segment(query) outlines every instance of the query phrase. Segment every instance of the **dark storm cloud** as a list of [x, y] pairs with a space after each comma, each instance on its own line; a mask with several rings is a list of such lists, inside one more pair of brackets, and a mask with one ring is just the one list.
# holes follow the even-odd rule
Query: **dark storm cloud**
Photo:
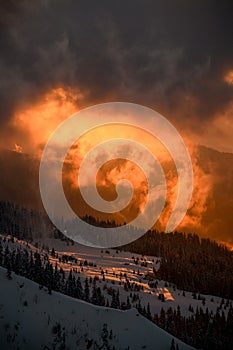
[[[196, 118], [210, 117], [227, 107], [232, 97], [233, 87], [224, 83], [223, 76], [233, 66], [232, 35], [232, 6], [230, 1], [160, 1], [105, 1], [49, 0], [32, 1], [26, 0], [12, 1], [0, 1], [0, 43], [1, 47], [0, 62], [0, 121], [7, 121], [19, 106], [35, 101], [48, 89], [60, 86], [79, 87], [86, 97], [84, 103], [89, 104], [112, 100], [126, 100], [155, 107], [161, 111], [174, 111], [183, 109]], [[190, 111], [190, 97], [194, 102]]]

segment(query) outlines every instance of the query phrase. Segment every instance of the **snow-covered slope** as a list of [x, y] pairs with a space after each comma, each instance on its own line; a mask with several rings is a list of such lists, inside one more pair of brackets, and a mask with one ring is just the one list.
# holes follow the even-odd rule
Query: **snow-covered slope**
[[[192, 293], [185, 291], [185, 294], [168, 282], [161, 280], [157, 280], [157, 288], [150, 288], [146, 276], [152, 273], [153, 269], [158, 270], [160, 263], [160, 259], [152, 256], [145, 256], [133, 253], [111, 249], [106, 250], [79, 245], [81, 244], [68, 245], [63, 241], [55, 239], [45, 239], [39, 243], [39, 248], [43, 245], [50, 248], [54, 247], [60, 258], [64, 254], [77, 259], [77, 263], [70, 261], [67, 263], [59, 263], [57, 259], [50, 259], [50, 261], [56, 262], [63, 267], [64, 271], [68, 271], [72, 268], [77, 268], [77, 274], [83, 282], [86, 277], [97, 276], [100, 278], [98, 285], [102, 289], [105, 283], [101, 282], [102, 278], [101, 271], [104, 270], [105, 274], [106, 286], [111, 286], [119, 291], [121, 300], [126, 302], [127, 297], [131, 293], [124, 290], [124, 282], [128, 279], [130, 283], [134, 283], [144, 289], [137, 292], [141, 300], [141, 304], [147, 306], [148, 302], [150, 303], [151, 314], [159, 314], [162, 308], [167, 311], [170, 307], [176, 309], [179, 305], [182, 315], [188, 317], [193, 314], [189, 310], [190, 304], [195, 311], [197, 307], [202, 308], [205, 312], [207, 309], [215, 313], [220, 306], [221, 312], [227, 313], [232, 304], [232, 299], [227, 307], [225, 303], [221, 308], [222, 298], [214, 295], [201, 295], [199, 300], [193, 298]], [[91, 262], [92, 266], [83, 266], [80, 268], [79, 263], [86, 261]], [[158, 298], [159, 293], [163, 293], [165, 298], [165, 302], [161, 302]], [[36, 249], [31, 244], [30, 249]], [[205, 298], [204, 306], [202, 298]], [[137, 259], [138, 263], [134, 264]], [[133, 306], [137, 305], [134, 302]], [[21, 242], [25, 245], [24, 241]], [[108, 298], [107, 294], [104, 295]]]
[[[125, 311], [116, 310], [92, 305], [55, 292], [49, 295], [46, 289], [40, 289], [36, 283], [12, 273], [12, 278], [10, 281], [6, 276], [6, 270], [0, 267], [0, 286], [1, 290], [0, 307], [0, 350], [6, 350], [17, 349], [22, 350], [51, 349], [78, 349], [82, 350], [89, 349], [111, 349], [122, 350], [126, 349], [135, 350], [139, 349], [154, 350], [169, 350], [173, 337], [137, 313], [136, 309]], [[174, 342], [178, 344], [180, 350], [188, 350], [193, 348], [176, 339]], [[104, 325], [107, 324], [107, 330]]]
[[[114, 289], [119, 291], [120, 300], [126, 303], [127, 299], [131, 292], [134, 294], [134, 290], [125, 291], [124, 286], [126, 279], [133, 285], [134, 284], [143, 288], [135, 292], [139, 296], [142, 306], [149, 304], [152, 315], [159, 314], [162, 308], [166, 311], [171, 307], [175, 310], [179, 305], [182, 316], [189, 317], [194, 313], [189, 310], [190, 305], [195, 312], [197, 307], [203, 309], [205, 313], [207, 309], [215, 314], [218, 308], [227, 315], [229, 310], [232, 305], [232, 299], [228, 303], [221, 304], [223, 298], [211, 295], [201, 295], [200, 299], [194, 299], [191, 292], [183, 291], [178, 289], [168, 282], [161, 280], [157, 280], [157, 287], [150, 287], [148, 283], [147, 275], [158, 269], [160, 259], [152, 256], [144, 256], [128, 252], [111, 249], [105, 250], [83, 246], [76, 243], [72, 245], [57, 239], [44, 239], [33, 244], [14, 238], [14, 243], [11, 242], [11, 236], [8, 236], [7, 242], [2, 245], [8, 245], [10, 249], [28, 249], [28, 251], [39, 252], [42, 256], [48, 253], [50, 261], [54, 267], [56, 262], [64, 270], [67, 276], [70, 270], [73, 269], [75, 277], [80, 277], [83, 287], [86, 277], [99, 277], [97, 284], [111, 305], [111, 297], [105, 287]], [[159, 293], [163, 293], [165, 298], [165, 303], [158, 299]], [[72, 257], [72, 260], [65, 261], [61, 259], [63, 256]], [[56, 253], [56, 257], [51, 257], [51, 249], [54, 248]], [[132, 298], [130, 298], [131, 305], [135, 307], [138, 301], [133, 302]], [[102, 273], [104, 270], [105, 281], [103, 281]], [[4, 240], [4, 236], [0, 234], [0, 239]], [[85, 261], [89, 263], [86, 266]], [[202, 302], [205, 297], [205, 303]]]

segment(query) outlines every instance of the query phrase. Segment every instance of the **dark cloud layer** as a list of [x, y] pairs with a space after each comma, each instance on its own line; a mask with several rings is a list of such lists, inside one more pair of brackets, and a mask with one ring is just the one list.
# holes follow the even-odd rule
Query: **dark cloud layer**
[[84, 105], [112, 100], [124, 100], [149, 105], [164, 113], [168, 113], [176, 118], [183, 118], [183, 123], [192, 123], [189, 119], [196, 121], [205, 118], [207, 120], [228, 107], [233, 95], [233, 86], [225, 83], [223, 78], [227, 71], [233, 68], [232, 23], [232, 13], [233, 7], [231, 1], [186, 1], [182, 0], [170, 1], [148, 1], [136, 0], [132, 1], [44, 0], [37, 1], [27, 0], [0, 1], [0, 115], [1, 125], [9, 120], [16, 109], [25, 104], [36, 102], [40, 95], [51, 88], [59, 86], [79, 87], [85, 97]]

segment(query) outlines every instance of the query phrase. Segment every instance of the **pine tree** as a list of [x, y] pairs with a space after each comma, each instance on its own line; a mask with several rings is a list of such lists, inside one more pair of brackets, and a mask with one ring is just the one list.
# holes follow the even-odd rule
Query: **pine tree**
[[101, 334], [101, 338], [103, 342], [103, 346], [101, 348], [107, 349], [109, 348], [108, 341], [108, 337], [109, 333], [107, 328], [107, 324], [105, 323], [104, 322]]
[[60, 275], [58, 271], [58, 265], [56, 261], [54, 272], [53, 285], [53, 287], [55, 291], [59, 291], [60, 289]]
[[127, 296], [127, 303], [126, 307], [127, 309], [131, 309], [131, 304], [130, 303], [129, 296]]
[[11, 280], [12, 279], [10, 266], [7, 267], [7, 271], [6, 275], [9, 280]]
[[44, 271], [42, 272], [43, 276], [43, 284], [48, 287], [48, 291], [50, 295], [52, 293], [53, 285], [53, 269], [52, 264], [48, 261], [47, 260]]
[[176, 350], [175, 346], [175, 342], [174, 339], [172, 339], [171, 346], [170, 345], [170, 350]]
[[76, 282], [76, 298], [81, 299], [83, 298], [83, 289], [80, 278], [79, 276]]
[[119, 289], [117, 290], [116, 299], [116, 308], [119, 309], [120, 307], [120, 300], [119, 293]]
[[87, 277], [85, 280], [84, 295], [84, 300], [88, 302], [90, 301], [90, 292], [89, 285]]
[[68, 295], [73, 296], [74, 296], [75, 291], [75, 287], [73, 279], [72, 270], [73, 269], [70, 269], [69, 276], [68, 275], [68, 280], [66, 282], [66, 290]]
[[10, 254], [8, 245], [7, 245], [4, 252], [4, 266], [7, 267], [10, 265]]
[[111, 308], [113, 308], [117, 309], [117, 305], [116, 298], [115, 290], [114, 291], [113, 289], [112, 294]]
[[40, 284], [44, 284], [43, 273], [41, 258], [39, 253], [35, 252], [34, 255], [34, 277], [36, 282]]
[[53, 247], [51, 251], [51, 256], [54, 257], [55, 257], [56, 253], [55, 255], [55, 251]]
[[146, 316], [150, 321], [152, 318], [152, 317], [150, 309], [150, 303], [148, 301]]
[[92, 303], [95, 305], [99, 305], [98, 301], [97, 290], [96, 283], [94, 280], [93, 287], [91, 300], [91, 304]]
[[3, 262], [3, 248], [1, 242], [0, 243], [0, 266], [2, 266]]
[[23, 276], [29, 277], [30, 269], [29, 258], [29, 254], [27, 249], [24, 249], [22, 256], [22, 272]]
[[159, 321], [159, 326], [164, 329], [165, 329], [166, 319], [165, 310], [162, 308], [160, 312]]
[[146, 310], [145, 305], [143, 306], [142, 315], [145, 316], [146, 316]]
[[97, 295], [98, 305], [103, 306], [105, 306], [105, 299], [101, 292], [101, 290], [99, 286], [97, 289]]
[[174, 334], [175, 332], [174, 315], [173, 309], [170, 306], [166, 313], [167, 314], [166, 323], [166, 328], [165, 328], [168, 333]]
[[140, 298], [138, 304], [137, 308], [139, 313], [142, 314], [142, 308]]

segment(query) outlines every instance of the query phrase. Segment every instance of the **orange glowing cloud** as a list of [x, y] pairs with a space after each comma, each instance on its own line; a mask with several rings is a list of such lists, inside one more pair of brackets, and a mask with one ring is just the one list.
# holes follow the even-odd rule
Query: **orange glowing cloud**
[[[116, 124], [93, 129], [82, 136], [70, 149], [66, 157], [63, 175], [63, 184], [67, 197], [72, 205], [79, 208], [78, 212], [81, 216], [94, 213], [81, 200], [81, 195], [77, 195], [77, 174], [81, 163], [86, 154], [97, 145], [110, 139], [118, 138], [129, 139], [141, 143], [146, 147], [156, 156], [164, 171], [166, 179], [167, 191], [166, 203], [156, 226], [160, 231], [164, 229], [174, 207], [177, 196], [177, 172], [173, 161], [168, 151], [154, 136], [144, 130], [130, 126], [124, 126]], [[33, 105], [28, 106], [16, 112], [11, 122], [14, 128], [22, 132], [21, 138], [14, 140], [14, 151], [19, 152], [23, 151], [40, 155], [43, 147], [50, 135], [61, 122], [79, 110], [85, 98], [78, 89], [59, 87], [46, 93]], [[199, 232], [203, 235], [209, 233], [204, 218], [208, 217], [208, 212], [212, 210], [214, 181], [216, 176], [203, 170], [203, 161], [200, 167], [194, 143], [204, 143], [195, 135], [186, 133], [183, 137], [191, 154], [194, 173], [194, 190], [189, 209], [178, 229]], [[111, 163], [111, 167], [105, 166], [97, 176], [96, 185], [99, 192], [104, 199], [114, 197], [116, 184], [121, 177], [129, 179], [134, 189], [134, 195], [132, 203], [123, 211], [113, 218], [120, 223], [130, 221], [142, 211], [147, 197], [147, 187], [144, 179], [129, 161], [120, 161]], [[211, 128], [204, 125], [206, 141], [214, 147], [219, 137], [226, 142], [224, 149], [230, 150], [232, 145], [232, 127], [231, 118], [233, 106], [229, 104], [229, 108], [220, 115], [213, 119]], [[226, 83], [231, 84], [231, 74], [227, 74]], [[107, 220], [111, 219], [111, 215], [107, 214], [101, 218]], [[87, 185], [88, 183], [88, 169], [87, 171]]]
[[186, 215], [179, 226], [179, 229], [188, 229], [193, 228], [193, 230], [197, 231], [201, 230], [203, 234], [207, 231], [202, 221], [203, 216], [209, 208], [209, 202], [212, 195], [213, 183], [213, 178], [210, 172], [206, 172], [202, 169], [198, 163], [197, 150], [196, 148], [193, 148], [191, 154], [193, 170], [194, 178], [194, 185], [192, 199], [190, 204], [189, 209]]
[[232, 85], [233, 85], [233, 70], [229, 70], [231, 71], [228, 71], [226, 75], [224, 76], [224, 80], [227, 84]]
[[[159, 226], [165, 228], [166, 224], [166, 220], [170, 215], [175, 204], [178, 189], [177, 184], [177, 174], [175, 165], [169, 153], [161, 142], [148, 132], [139, 128], [127, 125], [114, 124], [116, 125], [107, 125], [93, 129], [79, 138], [75, 144], [70, 149], [65, 160], [63, 170], [63, 187], [67, 198], [74, 211], [81, 217], [85, 215], [92, 215], [102, 220], [115, 221], [119, 223], [129, 222], [135, 218], [144, 208], [147, 197], [147, 182], [145, 177], [137, 166], [129, 160], [132, 149], [128, 149], [129, 155], [129, 159], [117, 159], [117, 152], [115, 159], [104, 165], [96, 175], [96, 187], [103, 198], [107, 200], [113, 200], [116, 194], [115, 189], [119, 180], [123, 178], [129, 180], [133, 187], [134, 193], [132, 200], [128, 206], [120, 212], [114, 215], [97, 213], [85, 204], [81, 196], [78, 186], [77, 176], [82, 160], [89, 151], [97, 145], [107, 140], [116, 138], [129, 139], [143, 144], [158, 160], [164, 170], [167, 188], [166, 204], [161, 216]], [[86, 173], [86, 186], [89, 186], [88, 180], [89, 176], [87, 168]], [[139, 158], [144, 156], [139, 154]], [[153, 172], [153, 169], [147, 169]], [[101, 152], [99, 156], [101, 159]], [[125, 147], [127, 147], [127, 141]]]
[[74, 90], [70, 88], [66, 88], [58, 87], [60, 88], [53, 89], [41, 97], [40, 101], [35, 104], [15, 113], [12, 122], [12, 126], [23, 131], [24, 133], [28, 134], [28, 140], [22, 140], [25, 144], [23, 148], [32, 153], [38, 153], [48, 139], [51, 134], [58, 125], [72, 114], [78, 111], [78, 103], [83, 97], [79, 90]]

